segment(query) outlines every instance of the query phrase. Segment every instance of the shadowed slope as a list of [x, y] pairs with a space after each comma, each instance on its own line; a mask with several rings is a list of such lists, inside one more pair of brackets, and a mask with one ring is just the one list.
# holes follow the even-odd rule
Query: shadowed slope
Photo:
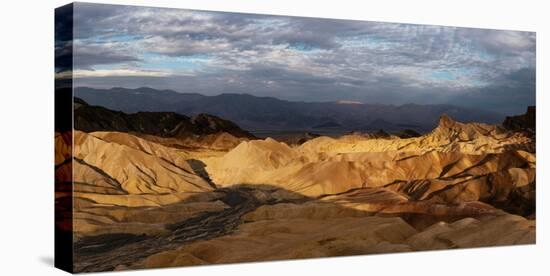
[[115, 111], [99, 106], [91, 106], [77, 97], [75, 100], [74, 123], [75, 129], [86, 132], [103, 131], [107, 131], [130, 132], [153, 135], [164, 137], [175, 137], [182, 138], [200, 135], [212, 134], [225, 132], [237, 137], [254, 138], [254, 136], [242, 129], [234, 123], [209, 114], [198, 114], [192, 117], [188, 117], [174, 112], [139, 112], [131, 114], [127, 114], [119, 111]]

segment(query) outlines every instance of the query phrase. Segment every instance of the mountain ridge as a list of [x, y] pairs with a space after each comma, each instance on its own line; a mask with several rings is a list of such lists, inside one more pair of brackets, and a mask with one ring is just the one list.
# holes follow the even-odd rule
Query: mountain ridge
[[74, 123], [75, 129], [86, 132], [103, 131], [135, 132], [163, 137], [172, 137], [181, 138], [199, 135], [204, 135], [221, 133], [226, 132], [236, 137], [255, 138], [252, 134], [242, 129], [236, 124], [213, 115], [201, 113], [190, 117], [173, 112], [146, 112], [142, 111], [134, 113], [127, 113], [120, 111], [111, 110], [102, 106], [94, 106], [79, 98], [75, 97]]
[[[501, 123], [505, 116], [493, 112], [456, 106], [447, 104], [427, 105], [412, 104], [396, 105], [387, 105], [368, 103], [357, 105], [339, 104], [335, 102], [310, 102], [290, 101], [269, 97], [259, 97], [248, 94], [224, 93], [214, 96], [207, 96], [195, 93], [181, 93], [171, 90], [158, 90], [151, 88], [142, 88], [132, 89], [122, 88], [98, 89], [86, 87], [77, 87], [74, 94], [92, 104], [129, 113], [141, 111], [170, 111], [190, 116], [199, 113], [208, 113], [234, 122], [248, 130], [272, 128], [273, 129], [311, 129], [328, 121], [332, 121], [340, 125], [341, 131], [370, 131], [383, 128], [387, 131], [401, 131], [400, 124], [412, 125], [415, 131], [426, 132], [434, 128], [437, 123], [437, 119], [443, 112], [463, 122]], [[372, 129], [371, 124], [376, 121], [385, 120], [388, 124], [381, 126], [377, 124], [376, 129]]]

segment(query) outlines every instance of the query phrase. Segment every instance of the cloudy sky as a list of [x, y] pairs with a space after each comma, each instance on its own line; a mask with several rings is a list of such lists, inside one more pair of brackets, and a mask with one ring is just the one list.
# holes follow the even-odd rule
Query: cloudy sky
[[288, 100], [317, 101], [351, 100], [367, 103], [400, 104], [411, 103], [425, 104], [448, 103], [487, 109], [505, 114], [523, 113], [527, 105], [535, 104], [535, 33], [525, 32], [340, 20], [243, 14], [122, 6], [95, 5], [79, 3], [74, 6], [74, 70], [75, 86], [136, 88], [144, 86], [210, 95], [225, 93], [246, 93], [259, 96], [270, 96]]

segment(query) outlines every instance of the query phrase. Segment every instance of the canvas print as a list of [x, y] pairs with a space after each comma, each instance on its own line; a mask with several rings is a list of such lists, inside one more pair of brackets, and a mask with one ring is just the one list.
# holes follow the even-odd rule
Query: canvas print
[[71, 272], [88, 272], [297, 259], [527, 244], [536, 243], [536, 145], [535, 108], [536, 36], [533, 32], [252, 14], [83, 3], [75, 3], [56, 9], [56, 90], [55, 174], [56, 178], [56, 266]]

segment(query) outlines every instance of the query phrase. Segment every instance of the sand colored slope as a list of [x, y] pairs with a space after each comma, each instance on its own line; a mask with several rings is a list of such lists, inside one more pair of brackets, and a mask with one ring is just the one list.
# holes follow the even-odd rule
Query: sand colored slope
[[[483, 180], [486, 190], [490, 186], [498, 190], [493, 193], [501, 192], [500, 188], [509, 189], [522, 186], [534, 181], [535, 171], [534, 156], [526, 152], [510, 151], [499, 154], [488, 154], [474, 155], [457, 152], [438, 152], [434, 151], [402, 158], [398, 155], [388, 154], [357, 153], [328, 156], [320, 160], [312, 160], [295, 153], [274, 154], [271, 149], [263, 149], [259, 153], [255, 147], [254, 151], [233, 151], [221, 158], [207, 161], [207, 169], [213, 181], [219, 185], [224, 186], [243, 184], [270, 184], [310, 196], [339, 193], [355, 188], [368, 187], [378, 187], [400, 183], [405, 184], [422, 180], [434, 185], [424, 192], [423, 198], [441, 189], [449, 189], [448, 185], [456, 185], [461, 182], [461, 188], [470, 184], [480, 185], [479, 181]], [[282, 156], [295, 158], [281, 158], [271, 162], [266, 156]], [[258, 168], [245, 166], [262, 163]], [[264, 141], [254, 141], [259, 144]], [[239, 163], [239, 156], [243, 161]]]
[[324, 219], [328, 220], [343, 217], [361, 217], [377, 215], [409, 215], [413, 214], [443, 217], [465, 217], [478, 216], [486, 214], [497, 214], [498, 210], [487, 204], [475, 201], [457, 204], [439, 204], [439, 203], [411, 200], [406, 196], [386, 188], [363, 188], [341, 194], [324, 196], [316, 200], [308, 201], [304, 203], [281, 203], [270, 205], [264, 205], [249, 213], [243, 216], [243, 221], [248, 222], [267, 220], [280, 220], [301, 218], [302, 219]]
[[470, 123], [466, 124], [454, 121], [450, 117], [443, 115], [440, 119], [439, 125], [429, 134], [419, 137], [404, 139], [374, 139], [362, 136], [349, 136], [344, 139], [335, 139], [324, 137], [313, 139], [300, 146], [298, 150], [305, 153], [314, 153], [327, 152], [332, 153], [367, 152], [386, 152], [390, 151], [411, 152], [426, 152], [430, 151], [447, 152], [459, 152], [471, 154], [492, 153], [498, 153], [510, 150], [522, 150], [530, 152], [534, 152], [535, 149], [531, 139], [519, 133], [514, 133], [506, 131], [498, 126], [476, 123]]
[[244, 141], [248, 141], [249, 139], [245, 137], [236, 137], [226, 132], [222, 132], [220, 133], [181, 138], [174, 138], [154, 136], [153, 135], [139, 134], [139, 137], [155, 143], [173, 148], [177, 148], [196, 152], [197, 151], [228, 151], [234, 148]]
[[236, 234], [207, 241], [193, 243], [176, 250], [164, 252], [148, 257], [138, 266], [147, 267], [180, 266], [199, 264], [243, 262], [320, 257], [349, 255], [382, 252], [395, 252], [410, 251], [409, 247], [401, 244], [410, 236], [417, 232], [400, 218], [390, 218], [368, 217], [366, 218], [340, 218], [329, 221], [321, 220], [296, 219], [276, 221], [261, 221], [242, 225]]
[[177, 249], [156, 254], [135, 265], [136, 268], [143, 267], [184, 266], [202, 264], [242, 262], [288, 259], [311, 258], [396, 252], [408, 252], [417, 250], [463, 248], [491, 245], [508, 245], [532, 243], [535, 237], [534, 222], [518, 216], [503, 214], [479, 219], [468, 218], [451, 223], [440, 222], [422, 231], [412, 227], [402, 219], [397, 217], [344, 217], [329, 219], [303, 219], [297, 218], [281, 220], [262, 220], [241, 225], [236, 233], [211, 240], [195, 242]]
[[168, 161], [180, 167], [185, 167], [188, 171], [190, 168], [186, 161], [190, 157], [187, 151], [164, 146], [130, 134], [119, 132], [94, 132], [89, 134], [106, 142], [113, 143], [129, 147], [147, 154], [155, 156]]
[[536, 238], [535, 221], [526, 219], [520, 216], [505, 214], [485, 217], [479, 219], [471, 218], [466, 218], [452, 223], [440, 222], [434, 224], [428, 228], [408, 238], [406, 241], [414, 250], [427, 250], [457, 248], [468, 248], [486, 246], [496, 246], [526, 244], [531, 244], [535, 242]]
[[244, 142], [222, 157], [205, 159], [206, 169], [211, 179], [219, 186], [229, 186], [243, 184], [268, 184], [309, 196], [340, 193], [353, 189], [368, 187], [387, 187], [414, 199], [453, 203], [482, 200], [487, 201], [501, 201], [519, 189], [528, 189], [535, 180], [535, 154], [521, 149], [530, 150], [534, 144], [530, 138], [506, 131], [496, 126], [475, 123], [465, 124], [454, 121], [448, 117], [442, 116], [439, 126], [432, 132], [424, 136], [407, 139], [373, 139], [356, 135], [350, 135], [337, 139], [325, 137], [320, 137], [307, 142], [300, 146], [292, 148], [271, 139]]
[[75, 173], [73, 176], [73, 193], [86, 193], [97, 194], [120, 195], [125, 195], [128, 193], [123, 190], [119, 182], [105, 174], [100, 170], [81, 161], [82, 160], [73, 161], [73, 170]]
[[[125, 134], [112, 134], [98, 133], [98, 136], [75, 131], [74, 157], [84, 163], [96, 168], [118, 182], [123, 190], [131, 194], [150, 194], [207, 191], [212, 189], [211, 185], [195, 174], [190, 166], [186, 163], [184, 158], [175, 153], [171, 152], [172, 149], [152, 144], [138, 138]], [[127, 135], [122, 139], [120, 135]], [[109, 142], [110, 139], [116, 142]]]
[[242, 143], [228, 153], [224, 157], [224, 162], [237, 165], [243, 168], [250, 168], [260, 170], [267, 170], [279, 167], [287, 164], [298, 156], [297, 155], [294, 150], [284, 143], [279, 142], [270, 138], [263, 140], [256, 140]]

